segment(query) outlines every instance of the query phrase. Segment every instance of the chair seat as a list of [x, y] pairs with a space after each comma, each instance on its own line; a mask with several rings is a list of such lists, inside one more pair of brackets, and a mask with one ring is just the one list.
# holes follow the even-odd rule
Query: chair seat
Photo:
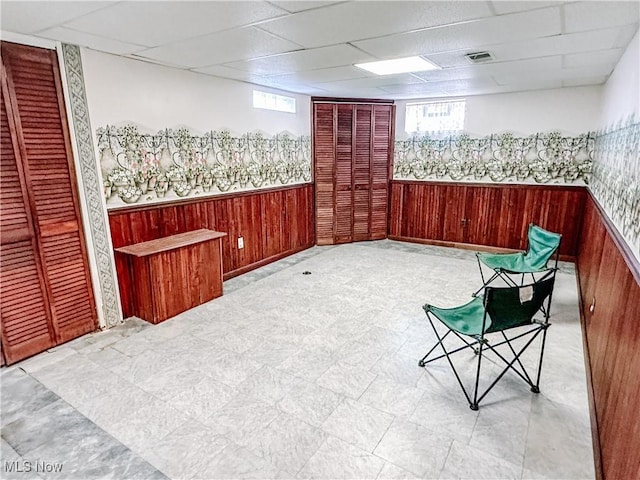
[[[432, 313], [449, 328], [459, 333], [470, 336], [481, 335], [482, 333], [484, 314], [485, 310], [482, 298], [478, 297], [464, 305], [452, 308], [441, 308], [427, 304], [423, 307], [425, 311]], [[487, 316], [487, 329], [491, 324], [490, 317]]]
[[546, 264], [541, 266], [533, 265], [528, 259], [526, 255], [522, 252], [507, 254], [500, 254], [482, 253], [478, 252], [477, 255], [480, 261], [488, 267], [494, 270], [501, 270], [510, 273], [535, 273], [547, 270]]

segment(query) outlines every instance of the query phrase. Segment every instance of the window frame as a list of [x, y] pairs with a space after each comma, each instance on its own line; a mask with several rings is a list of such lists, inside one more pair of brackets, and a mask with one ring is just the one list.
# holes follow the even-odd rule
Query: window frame
[[[259, 90], [253, 89], [253, 99], [252, 104], [254, 108], [293, 114], [297, 114], [297, 102], [295, 97]], [[282, 105], [291, 102], [293, 106], [292, 109], [284, 108]], [[262, 99], [263, 103], [257, 102], [258, 99]], [[271, 99], [271, 105], [269, 104]]]
[[[408, 135], [429, 133], [438, 134], [449, 134], [462, 133], [464, 130], [464, 124], [466, 116], [466, 98], [458, 98], [460, 99], [420, 101], [408, 102], [405, 106], [405, 119], [404, 130]], [[462, 118], [459, 120], [461, 124], [459, 128], [447, 129], [428, 129], [422, 130], [418, 129], [420, 121], [416, 121], [416, 129], [410, 130], [407, 128], [409, 124], [408, 120], [409, 112], [409, 108], [415, 106], [440, 105], [445, 105], [448, 104], [462, 104], [463, 108]], [[422, 119], [432, 119], [445, 116], [437, 113], [438, 112], [433, 112], [433, 114], [427, 114], [423, 115]], [[449, 117], [452, 115], [447, 115], [445, 117]]]

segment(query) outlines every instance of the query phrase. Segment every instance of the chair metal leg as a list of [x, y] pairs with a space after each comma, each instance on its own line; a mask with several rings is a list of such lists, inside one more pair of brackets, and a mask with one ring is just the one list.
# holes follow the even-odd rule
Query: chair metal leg
[[477, 254], [476, 253], [476, 258], [478, 265], [479, 270], [481, 275], [482, 285], [478, 290], [473, 293], [472, 292], [472, 297], [477, 297], [478, 293], [482, 291], [486, 285], [495, 279], [498, 274], [496, 273], [490, 278], [488, 282], [486, 281], [485, 281], [481, 262]]
[[528, 374], [525, 368], [520, 361], [519, 357], [516, 353], [511, 343], [511, 342], [503, 331], [500, 332], [505, 340], [505, 341], [512, 353], [512, 354], [520, 367], [524, 376], [526, 377], [526, 381], [530, 384], [534, 384], [533, 383]]
[[535, 385], [530, 388], [533, 393], [540, 393], [539, 385], [540, 381], [541, 372], [543, 359], [544, 351], [546, 340], [547, 330], [549, 325], [548, 323], [543, 326], [543, 335], [542, 339], [540, 355], [539, 359], [538, 368]]
[[534, 386], [526, 377], [513, 366], [522, 354], [537, 337], [541, 330], [541, 328], [540, 328], [527, 332], [532, 334], [532, 336], [516, 355], [516, 356], [513, 360], [509, 361], [499, 352], [494, 348], [496, 347], [487, 343], [487, 347], [501, 359], [506, 365], [506, 366], [494, 381], [490, 385], [478, 399], [479, 403], [509, 370], [513, 371], [525, 381], [530, 387]]
[[485, 342], [484, 337], [479, 340], [478, 356], [478, 360], [475, 381], [473, 403], [471, 401], [469, 406], [471, 410], [477, 411], [479, 409], [478, 402], [478, 396], [479, 378], [480, 376], [482, 355], [483, 345]]
[[[443, 355], [440, 356], [427, 361], [425, 361], [427, 358], [441, 343], [451, 332], [450, 330], [443, 335], [442, 340], [439, 340], [423, 357], [418, 363], [420, 367], [424, 367], [426, 364], [436, 360], [443, 357]], [[432, 326], [435, 330], [435, 328], [432, 322]], [[429, 318], [430, 322], [432, 321]]]
[[[430, 323], [438, 340], [436, 346], [440, 345], [447, 360], [468, 402], [472, 404], [471, 399], [461, 380], [457, 371], [450, 357], [450, 353], [455, 353], [455, 351], [459, 351], [466, 348], [470, 348], [466, 345], [458, 349], [453, 352], [448, 352], [444, 346], [443, 341], [447, 334], [441, 338], [429, 314], [427, 312], [427, 316]], [[419, 362], [428, 363], [428, 362], [424, 362], [426, 356]], [[436, 359], [433, 359], [428, 361], [430, 362]], [[441, 356], [437, 358], [443, 358]]]
[[[446, 351], [450, 355], [451, 355], [460, 351], [470, 348], [474, 351], [474, 354], [478, 355], [478, 350], [474, 347], [479, 341], [473, 342], [474, 343], [469, 342], [456, 332], [452, 330], [448, 330], [442, 337], [442, 341], [451, 333], [457, 336], [465, 345], [464, 345], [453, 350]], [[427, 360], [426, 359], [437, 347], [441, 342], [437, 342], [418, 363], [420, 367], [424, 367], [427, 364], [445, 357], [447, 355], [443, 354], [438, 356]]]

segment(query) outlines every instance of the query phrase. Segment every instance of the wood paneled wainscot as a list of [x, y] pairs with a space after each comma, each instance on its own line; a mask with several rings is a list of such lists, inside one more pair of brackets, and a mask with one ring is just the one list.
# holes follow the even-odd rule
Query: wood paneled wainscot
[[[227, 232], [228, 236], [222, 239], [222, 256], [224, 279], [228, 279], [310, 247], [314, 246], [313, 187], [310, 183], [255, 191], [223, 194], [212, 197], [179, 201], [174, 203], [138, 206], [113, 210], [109, 212], [110, 229], [114, 248], [204, 228], [216, 231]], [[134, 316], [131, 294], [133, 284], [126, 262], [121, 258], [115, 258], [124, 317]], [[238, 237], [243, 237], [244, 248], [238, 248]]]
[[487, 247], [494, 250], [509, 249], [523, 250], [527, 248], [527, 230], [530, 223], [534, 223], [546, 229], [563, 235], [560, 251], [561, 258], [572, 258], [576, 255], [586, 194], [585, 187], [553, 185], [509, 185], [477, 184], [413, 181], [393, 181], [391, 189], [391, 213], [389, 223], [389, 238], [399, 240], [467, 248]]
[[130, 276], [133, 280], [132, 305], [134, 315], [155, 324], [163, 321], [191, 308], [221, 296], [223, 292], [222, 239], [226, 234], [205, 229], [201, 229], [115, 249], [116, 253], [126, 260]]
[[583, 230], [578, 247], [577, 267], [581, 297], [582, 318], [586, 335], [592, 388], [592, 422], [598, 426], [594, 436], [596, 458], [600, 460], [599, 477], [606, 479], [636, 479], [640, 477], [640, 265], [630, 250], [595, 199], [589, 194], [585, 205]]

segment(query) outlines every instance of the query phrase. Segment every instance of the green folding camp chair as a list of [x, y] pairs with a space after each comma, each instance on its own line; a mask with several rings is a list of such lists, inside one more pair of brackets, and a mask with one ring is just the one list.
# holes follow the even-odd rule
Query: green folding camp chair
[[[539, 393], [539, 383], [549, 318], [551, 298], [557, 269], [552, 267], [542, 278], [529, 285], [509, 287], [486, 287], [483, 297], [477, 297], [464, 305], [452, 308], [441, 308], [428, 304], [423, 307], [438, 340], [435, 344], [419, 362], [419, 366], [423, 367], [436, 360], [446, 357], [462, 390], [472, 410], [478, 410], [479, 403], [508, 371], [514, 372], [529, 385], [532, 392]], [[451, 358], [452, 355], [470, 348], [477, 357], [475, 384], [472, 392], [466, 388]], [[496, 359], [506, 365], [484, 392], [479, 393], [482, 360], [488, 353], [495, 354]], [[530, 376], [520, 358], [523, 353], [541, 333], [540, 352], [535, 379]], [[448, 351], [443, 341], [452, 333], [465, 345]], [[432, 318], [436, 318], [448, 329], [441, 337]], [[428, 358], [439, 345], [444, 353], [433, 358]], [[533, 318], [540, 311], [544, 317], [540, 320]], [[488, 334], [498, 334], [497, 342], [493, 342], [496, 335]]]
[[[560, 242], [562, 235], [557, 233], [547, 231], [536, 225], [530, 224], [528, 230], [528, 250], [524, 252], [502, 254], [482, 253], [477, 251], [476, 255], [483, 284], [472, 296], [476, 296], [485, 287], [498, 278], [502, 278], [507, 284], [512, 286], [523, 285], [525, 278], [525, 274], [531, 274], [532, 280], [536, 281], [534, 274], [543, 272], [548, 269], [548, 262], [555, 253], [555, 263], [553, 268], [557, 268]], [[494, 273], [489, 279], [485, 281], [482, 264], [492, 269]], [[521, 278], [519, 283], [512, 278], [512, 274], [521, 274]]]

